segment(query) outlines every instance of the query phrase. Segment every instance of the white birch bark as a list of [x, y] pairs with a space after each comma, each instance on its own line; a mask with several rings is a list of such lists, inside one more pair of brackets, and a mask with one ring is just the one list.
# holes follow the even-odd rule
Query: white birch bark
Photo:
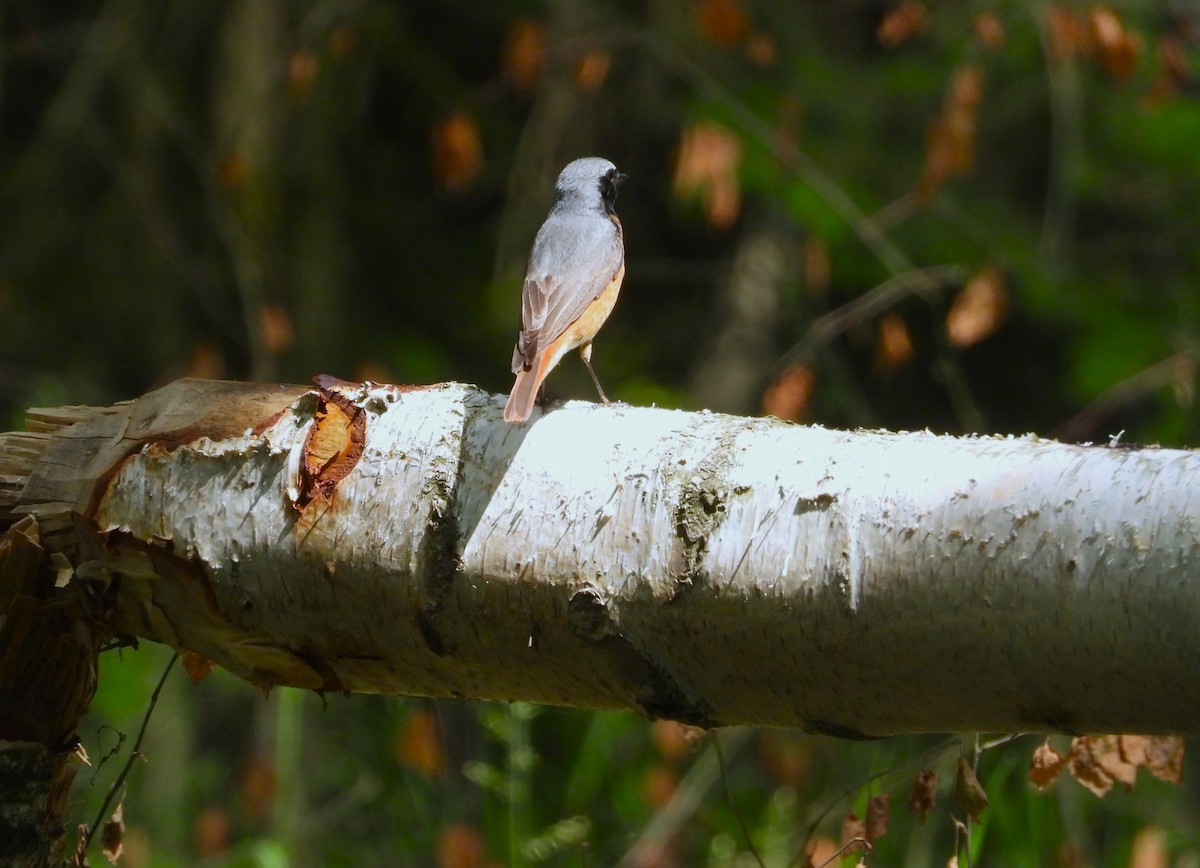
[[[576, 403], [537, 412], [526, 426], [501, 421], [502, 399], [456, 384], [404, 392], [384, 386], [342, 388], [361, 413], [364, 449], [328, 494], [305, 505], [304, 446], [320, 401], [315, 390], [183, 382], [53, 435], [24, 490], [22, 509], [57, 524], [78, 578], [110, 587], [120, 629], [200, 653], [251, 680], [326, 689], [479, 698], [627, 709], [703, 724], [773, 724], [849, 736], [944, 730], [1200, 732], [1200, 453], [1165, 449], [1068, 446], [1032, 437], [950, 438], [926, 433], [840, 432], [761, 419]], [[222, 402], [237, 394], [240, 410], [217, 425]], [[67, 456], [82, 448], [92, 456], [85, 471]], [[61, 516], [68, 507], [88, 517], [66, 526]]]

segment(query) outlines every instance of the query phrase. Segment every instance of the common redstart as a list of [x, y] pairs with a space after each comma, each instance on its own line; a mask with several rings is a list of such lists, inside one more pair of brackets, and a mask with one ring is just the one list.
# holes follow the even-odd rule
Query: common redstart
[[573, 161], [564, 168], [557, 179], [555, 202], [534, 240], [522, 292], [522, 322], [512, 360], [516, 380], [505, 407], [504, 419], [509, 422], [522, 422], [529, 418], [545, 378], [567, 352], [577, 347], [604, 404], [609, 402], [590, 363], [592, 341], [615, 305], [625, 272], [622, 226], [614, 210], [619, 184], [627, 178], [608, 160], [591, 156]]

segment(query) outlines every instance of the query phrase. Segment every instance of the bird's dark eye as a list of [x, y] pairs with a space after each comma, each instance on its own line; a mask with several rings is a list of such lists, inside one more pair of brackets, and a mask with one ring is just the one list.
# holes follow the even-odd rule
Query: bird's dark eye
[[600, 189], [606, 210], [612, 214], [618, 192], [618, 186], [627, 176], [614, 168], [608, 171], [600, 180]]

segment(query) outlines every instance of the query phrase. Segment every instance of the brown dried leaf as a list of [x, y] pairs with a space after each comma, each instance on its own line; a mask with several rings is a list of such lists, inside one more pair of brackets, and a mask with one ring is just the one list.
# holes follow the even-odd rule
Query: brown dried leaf
[[1142, 766], [1146, 764], [1146, 755], [1147, 737], [1138, 735], [1122, 735], [1118, 737], [1122, 757], [1124, 761], [1135, 766]]
[[1078, 737], [1073, 740], [1067, 761], [1067, 767], [1072, 776], [1081, 784], [1099, 797], [1106, 795], [1112, 788], [1113, 779], [1099, 764], [1093, 754], [1090, 740], [1085, 737]]
[[839, 851], [839, 844], [831, 838], [822, 837], [811, 840], [807, 849], [805, 860], [802, 864], [808, 868], [814, 868], [827, 865], [837, 858]]
[[1050, 745], [1048, 738], [1035, 750], [1032, 759], [1028, 778], [1031, 784], [1040, 790], [1047, 788], [1057, 777], [1061, 771], [1066, 761], [1065, 757]]
[[1145, 766], [1151, 774], [1163, 781], [1177, 784], [1181, 782], [1185, 747], [1185, 742], [1181, 737], [1169, 736], [1151, 736], [1146, 738], [1145, 753], [1146, 757]]
[[1140, 35], [1128, 31], [1114, 11], [1105, 7], [1093, 7], [1089, 16], [1091, 31], [1098, 58], [1113, 79], [1119, 82], [1125, 82], [1132, 74], [1143, 45]]
[[988, 805], [989, 801], [986, 793], [980, 784], [974, 771], [965, 758], [960, 757], [958, 763], [954, 794], [954, 802], [967, 811], [973, 821], [978, 821], [982, 812]]
[[281, 305], [274, 303], [262, 305], [259, 311], [259, 336], [264, 349], [270, 354], [278, 355], [290, 348], [294, 340], [294, 334], [288, 313]]
[[1193, 78], [1193, 70], [1180, 40], [1172, 36], [1167, 36], [1160, 39], [1156, 53], [1158, 62], [1164, 75], [1171, 84], [1178, 88], [1190, 83]]
[[895, 48], [904, 43], [924, 27], [929, 12], [923, 4], [914, 0], [906, 0], [898, 6], [888, 11], [884, 16], [876, 31], [876, 38], [886, 48]]
[[873, 842], [885, 836], [887, 832], [890, 820], [890, 796], [884, 792], [869, 799], [867, 806], [867, 814], [865, 828], [866, 837]]
[[862, 852], [866, 851], [866, 823], [851, 811], [842, 818], [840, 841], [843, 848], [843, 854]]
[[968, 173], [973, 165], [976, 134], [976, 118], [983, 94], [983, 75], [977, 67], [966, 65], [956, 70], [949, 84], [941, 113], [932, 123], [928, 134], [924, 168], [917, 190], [924, 197], [930, 196], [949, 178]]
[[937, 776], [935, 770], [927, 769], [919, 771], [913, 782], [908, 807], [919, 814], [921, 822], [924, 823], [929, 813], [936, 806]]
[[699, 0], [694, 7], [694, 16], [696, 25], [701, 34], [714, 44], [723, 47], [729, 47], [740, 42], [745, 38], [749, 28], [749, 20], [739, 0]]
[[682, 863], [678, 851], [680, 847], [677, 837], [666, 840], [658, 840], [639, 843], [630, 860], [636, 868], [678, 868]]
[[229, 811], [220, 806], [209, 806], [200, 812], [193, 823], [193, 836], [194, 848], [199, 855], [207, 859], [213, 859], [230, 848], [233, 826]]
[[1132, 846], [1129, 864], [1129, 868], [1166, 868], [1170, 863], [1165, 834], [1161, 829], [1152, 826], [1148, 826], [1137, 833]]
[[477, 123], [471, 116], [460, 112], [444, 118], [436, 124], [432, 132], [432, 140], [434, 169], [437, 180], [449, 192], [461, 192], [470, 186], [482, 170], [483, 156], [481, 139]]
[[709, 222], [714, 228], [726, 229], [734, 223], [740, 212], [741, 201], [740, 194], [740, 187], [735, 176], [713, 184], [707, 197], [705, 211]]
[[779, 52], [778, 46], [770, 36], [761, 31], [750, 36], [746, 45], [746, 52], [748, 57], [757, 67], [764, 68], [771, 66], [778, 60]]
[[545, 68], [546, 56], [546, 29], [541, 23], [528, 19], [519, 19], [513, 23], [509, 30], [502, 53], [501, 64], [505, 75], [522, 91], [531, 91], [539, 80]]
[[228, 154], [218, 166], [216, 173], [216, 180], [218, 185], [229, 189], [236, 189], [242, 186], [246, 181], [249, 173], [246, 164], [237, 154]]
[[955, 347], [964, 348], [974, 345], [989, 336], [1004, 322], [1007, 312], [1007, 291], [1000, 271], [992, 266], [987, 266], [971, 276], [966, 285], [955, 299], [947, 316], [946, 323], [949, 340]]
[[1184, 748], [1184, 739], [1172, 736], [1102, 735], [1075, 738], [1068, 760], [1070, 773], [1082, 784], [1098, 796], [1103, 796], [1110, 790], [1114, 781], [1119, 781], [1130, 787], [1135, 783], [1137, 766], [1144, 766], [1154, 775], [1165, 781], [1179, 783], [1181, 779]]
[[184, 651], [181, 654], [181, 661], [189, 677], [193, 684], [198, 684], [208, 676], [215, 667], [214, 663], [196, 652]]
[[988, 10], [977, 15], [973, 21], [973, 27], [976, 39], [985, 47], [989, 49], [997, 49], [1003, 45], [1006, 37], [1004, 25], [996, 14]]
[[1059, 844], [1054, 855], [1053, 864], [1060, 868], [1085, 868], [1088, 864], [1079, 845], [1071, 841], [1064, 841]]
[[442, 828], [438, 836], [436, 855], [436, 868], [482, 868], [486, 863], [486, 849], [483, 837], [478, 829], [465, 823], [455, 823]]
[[270, 758], [262, 755], [257, 755], [251, 759], [243, 774], [241, 794], [243, 806], [248, 816], [256, 823], [265, 823], [270, 816], [276, 791], [276, 778], [273, 764]]
[[394, 748], [396, 757], [401, 764], [428, 779], [435, 779], [445, 773], [446, 761], [442, 745], [440, 727], [436, 715], [428, 709], [420, 709], [409, 715], [398, 731]]
[[1120, 744], [1120, 737], [1115, 735], [1089, 736], [1091, 753], [1095, 761], [1109, 777], [1130, 787], [1136, 783], [1137, 765], [1127, 761], [1123, 755]]
[[650, 807], [656, 810], [664, 808], [670, 801], [678, 789], [679, 785], [679, 776], [672, 768], [660, 763], [649, 766], [643, 776], [640, 787], [643, 800]]
[[784, 420], [799, 422], [807, 417], [816, 382], [816, 375], [810, 365], [791, 365], [781, 372], [774, 382], [764, 391], [762, 402], [762, 411], [764, 415], [771, 415]]
[[1063, 60], [1089, 51], [1091, 41], [1087, 23], [1070, 8], [1062, 5], [1051, 6], [1047, 13], [1047, 22], [1051, 53], [1056, 59]]
[[308, 50], [301, 50], [294, 53], [289, 60], [287, 73], [288, 95], [293, 102], [302, 102], [308, 97], [320, 70], [320, 64], [316, 55]]
[[660, 755], [665, 759], [675, 761], [693, 754], [707, 734], [707, 730], [670, 720], [658, 720], [653, 723], [651, 733], [653, 742]]
[[758, 745], [758, 761], [763, 770], [776, 781], [799, 787], [808, 780], [813, 761], [811, 740], [797, 738], [793, 732], [777, 729], [766, 729], [761, 732]]
[[707, 219], [712, 226], [719, 229], [729, 228], [740, 213], [740, 187], [738, 173], [742, 152], [741, 141], [723, 126], [712, 122], [700, 121], [684, 131], [678, 152], [673, 181], [674, 193], [681, 198], [699, 194], [703, 202]]
[[611, 65], [611, 55], [605, 51], [597, 49], [588, 52], [581, 58], [576, 68], [576, 84], [581, 91], [588, 92], [594, 92], [599, 90], [605, 81]]
[[977, 67], [970, 65], [966, 65], [957, 69], [951, 81], [948, 108], [952, 113], [967, 113], [973, 116], [982, 101], [983, 95], [983, 79], [981, 71]]
[[910, 335], [903, 318], [895, 312], [889, 312], [880, 320], [878, 338], [876, 347], [875, 364], [876, 369], [887, 372], [895, 369], [910, 361], [914, 354], [914, 349]]
[[102, 852], [111, 864], [116, 864], [123, 851], [123, 838], [125, 830], [123, 819], [123, 795], [121, 800], [108, 821], [103, 824], [100, 837]]
[[121, 801], [117, 803], [113, 815], [104, 826], [100, 832], [100, 850], [111, 864], [116, 864], [125, 848], [125, 796], [121, 796]]
[[191, 356], [183, 372], [183, 376], [192, 378], [205, 379], [219, 379], [225, 371], [225, 359], [217, 345], [208, 341], [201, 340], [193, 348]]

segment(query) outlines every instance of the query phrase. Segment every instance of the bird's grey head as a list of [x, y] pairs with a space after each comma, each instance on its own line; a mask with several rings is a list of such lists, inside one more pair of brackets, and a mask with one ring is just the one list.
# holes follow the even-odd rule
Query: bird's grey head
[[602, 209], [611, 214], [614, 208], [619, 184], [627, 178], [609, 160], [597, 157], [588, 157], [572, 161], [561, 172], [556, 183], [556, 205], [581, 204]]

